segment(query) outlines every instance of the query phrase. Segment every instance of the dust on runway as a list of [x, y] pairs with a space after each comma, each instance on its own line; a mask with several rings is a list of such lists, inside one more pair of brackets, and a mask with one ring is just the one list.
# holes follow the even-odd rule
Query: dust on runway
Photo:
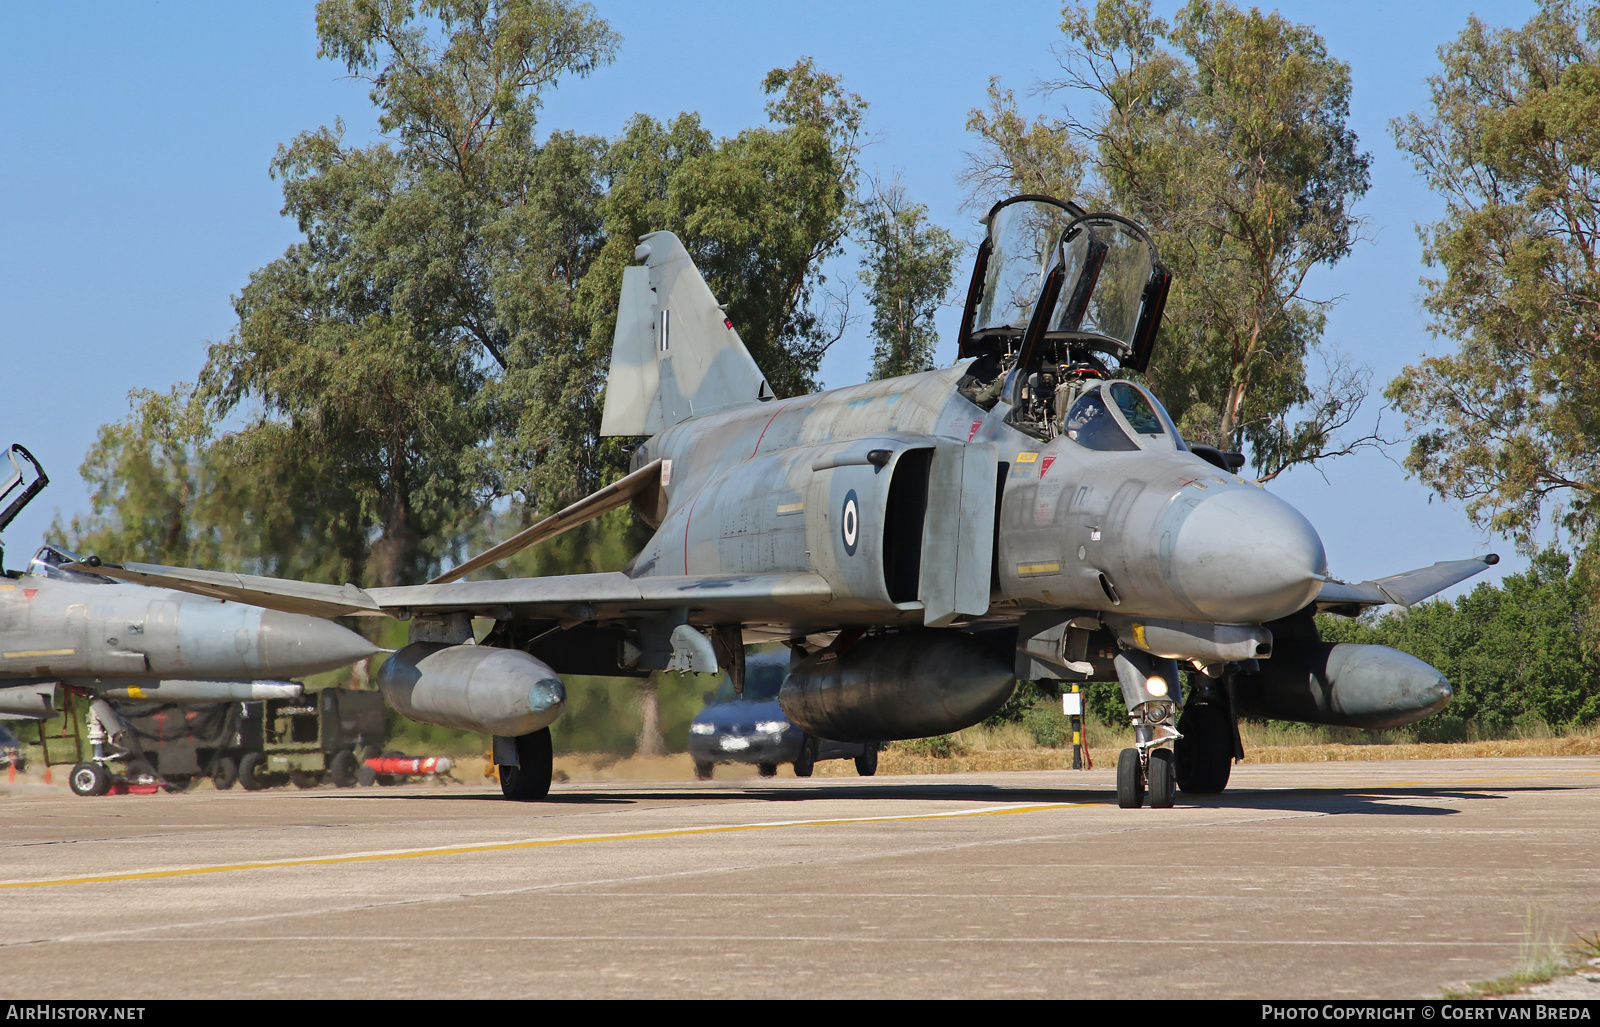
[[1409, 997], [1508, 972], [1528, 945], [1600, 926], [1600, 757], [1238, 766], [1228, 794], [1165, 811], [1116, 809], [1110, 771], [686, 783], [588, 783], [560, 786], [547, 804], [504, 804], [486, 788], [409, 788], [82, 798], [23, 791], [0, 801], [0, 898], [8, 918], [0, 956], [8, 998], [287, 997], [1145, 997]]

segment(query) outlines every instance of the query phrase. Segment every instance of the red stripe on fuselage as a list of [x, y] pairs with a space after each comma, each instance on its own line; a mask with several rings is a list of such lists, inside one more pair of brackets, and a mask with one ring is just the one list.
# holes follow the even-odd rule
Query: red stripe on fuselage
[[784, 407], [780, 406], [769, 419], [759, 436], [751, 455], [751, 459], [759, 453], [759, 448], [766, 432], [772, 423]]
[[689, 575], [689, 531], [694, 509], [698, 501], [699, 495], [704, 493], [703, 492], [697, 494], [691, 504], [689, 513], [686, 517], [686, 522], [684, 536], [684, 574]]

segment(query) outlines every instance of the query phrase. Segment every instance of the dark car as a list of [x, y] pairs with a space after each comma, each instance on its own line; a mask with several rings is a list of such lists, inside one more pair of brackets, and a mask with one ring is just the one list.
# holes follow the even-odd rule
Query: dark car
[[734, 693], [731, 680], [725, 679], [716, 691], [705, 694], [706, 706], [690, 724], [688, 746], [698, 780], [710, 780], [716, 763], [755, 764], [763, 778], [775, 775], [779, 764], [792, 763], [797, 777], [809, 777], [817, 760], [853, 759], [861, 776], [873, 776], [877, 767], [879, 744], [832, 741], [809, 736], [786, 719], [777, 697], [788, 669], [788, 654], [781, 651], [749, 655], [742, 698]]

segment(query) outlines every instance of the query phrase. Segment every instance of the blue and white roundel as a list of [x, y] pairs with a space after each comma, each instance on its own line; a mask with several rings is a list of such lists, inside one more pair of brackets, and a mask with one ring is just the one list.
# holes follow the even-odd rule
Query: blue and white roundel
[[851, 556], [855, 554], [860, 533], [860, 519], [857, 496], [854, 490], [849, 490], [844, 501], [841, 519], [841, 529], [842, 539], [846, 553]]

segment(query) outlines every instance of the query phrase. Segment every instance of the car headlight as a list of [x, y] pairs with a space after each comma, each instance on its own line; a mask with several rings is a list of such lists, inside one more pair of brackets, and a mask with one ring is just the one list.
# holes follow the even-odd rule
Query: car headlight
[[707, 735], [714, 734], [716, 729], [714, 725], [710, 723], [700, 722], [693, 722], [690, 726], [690, 733], [698, 735]]
[[755, 727], [757, 732], [762, 733], [771, 733], [775, 734], [784, 732], [789, 726], [788, 721], [767, 721], [756, 723]]

